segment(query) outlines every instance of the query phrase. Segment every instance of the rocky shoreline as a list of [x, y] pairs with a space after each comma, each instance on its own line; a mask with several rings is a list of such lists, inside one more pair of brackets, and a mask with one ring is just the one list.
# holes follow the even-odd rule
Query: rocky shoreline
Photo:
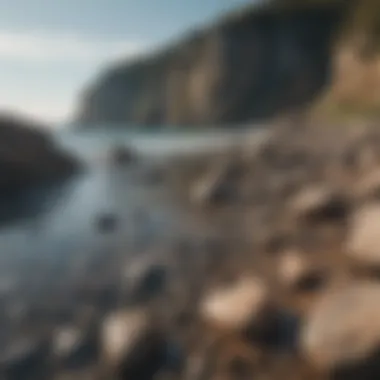
[[[267, 139], [255, 149], [245, 146], [223, 156], [199, 157], [195, 160], [179, 160], [160, 170], [160, 175], [147, 186], [158, 202], [168, 201], [182, 209], [183, 224], [177, 231], [137, 241], [125, 239], [123, 244], [116, 244], [113, 233], [124, 235], [116, 214], [97, 223], [99, 238], [81, 251], [67, 251], [58, 264], [45, 257], [13, 263], [13, 270], [0, 275], [0, 307], [1, 315], [0, 372], [4, 379], [117, 379], [206, 380], [269, 379], [273, 380], [378, 379], [380, 372], [377, 301], [380, 296], [378, 221], [380, 217], [379, 189], [380, 133], [376, 125], [331, 126], [306, 123], [279, 125]], [[130, 214], [130, 228], [141, 229], [149, 211], [149, 205]], [[125, 163], [125, 171], [138, 170], [138, 162]], [[7, 268], [11, 253], [7, 252], [2, 256], [3, 268]]]

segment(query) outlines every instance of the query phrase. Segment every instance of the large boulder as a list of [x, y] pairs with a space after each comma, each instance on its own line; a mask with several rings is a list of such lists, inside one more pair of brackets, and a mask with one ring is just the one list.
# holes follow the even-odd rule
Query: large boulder
[[43, 126], [37, 124], [26, 119], [20, 118], [13, 115], [0, 115], [0, 193], [12, 192], [45, 182], [55, 181], [66, 177], [72, 174], [78, 168], [78, 164], [69, 155], [62, 151], [54, 144], [53, 139], [44, 130]]

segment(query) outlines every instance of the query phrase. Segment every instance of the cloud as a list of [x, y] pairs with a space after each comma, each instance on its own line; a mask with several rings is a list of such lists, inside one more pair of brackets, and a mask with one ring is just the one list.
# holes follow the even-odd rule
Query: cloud
[[32, 62], [71, 62], [75, 63], [82, 62], [88, 63], [110, 61], [125, 58], [129, 58], [144, 52], [147, 47], [145, 43], [141, 41], [100, 38], [93, 38], [82, 35], [68, 34], [61, 34], [42, 32], [31, 32], [33, 33], [0, 31], [0, 59], [17, 60]]

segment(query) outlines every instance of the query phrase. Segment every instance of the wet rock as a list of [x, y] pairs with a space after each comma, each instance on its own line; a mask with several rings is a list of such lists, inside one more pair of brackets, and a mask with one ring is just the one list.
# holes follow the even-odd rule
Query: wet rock
[[304, 222], [313, 224], [327, 222], [340, 222], [345, 220], [349, 212], [349, 204], [345, 198], [328, 187], [323, 185], [318, 186], [312, 186], [304, 189], [298, 194], [295, 197], [291, 203], [291, 209], [301, 222]]
[[45, 379], [49, 378], [49, 370], [48, 366], [49, 354], [49, 344], [45, 341], [24, 338], [12, 342], [1, 354], [0, 359], [0, 372], [6, 379], [13, 380], [26, 380], [30, 379], [37, 380]]
[[136, 260], [126, 267], [124, 274], [124, 285], [126, 292], [126, 296], [133, 302], [146, 302], [159, 295], [163, 292], [167, 284], [169, 274], [168, 269], [164, 264], [158, 263], [150, 258], [148, 259]]
[[[380, 312], [379, 300], [380, 296], [380, 284], [365, 282], [356, 282], [344, 288], [334, 290], [327, 294], [318, 301], [311, 313], [303, 329], [301, 339], [301, 346], [305, 355], [317, 368], [327, 371], [338, 371], [355, 367], [363, 369], [370, 365], [374, 371], [372, 356], [377, 353], [380, 347], [380, 320], [378, 316]], [[380, 372], [372, 375], [371, 379], [378, 378]]]
[[0, 114], [0, 191], [2, 195], [13, 195], [17, 192], [44, 183], [55, 183], [67, 178], [76, 172], [79, 168], [79, 164], [71, 157], [61, 150], [56, 145], [51, 137], [45, 131], [49, 129], [25, 118], [11, 114]]
[[139, 171], [138, 178], [144, 185], [153, 186], [163, 183], [165, 179], [166, 174], [164, 168], [157, 166], [150, 165], [150, 166], [144, 169], [140, 172]]
[[152, 378], [156, 372], [166, 364], [166, 343], [162, 335], [153, 327], [150, 319], [146, 312], [140, 308], [136, 310], [115, 312], [115, 313], [107, 317], [104, 322], [102, 334], [102, 343], [103, 351], [107, 366], [113, 373], [117, 374], [123, 379], [136, 379], [147, 380]]
[[352, 219], [347, 242], [347, 249], [349, 256], [355, 260], [359, 264], [376, 266], [380, 266], [380, 203], [375, 203], [366, 205], [359, 209], [354, 215]]
[[132, 149], [132, 148], [122, 145], [118, 146], [114, 146], [110, 154], [112, 162], [119, 165], [125, 165], [129, 164], [133, 162], [137, 159], [137, 155], [136, 154]]
[[200, 304], [200, 314], [204, 319], [221, 328], [233, 330], [243, 330], [253, 323], [259, 320], [266, 307], [268, 294], [266, 287], [263, 282], [256, 278], [252, 277], [245, 277], [230, 285], [213, 289], [206, 294]]
[[199, 204], [203, 205], [210, 204], [234, 200], [236, 194], [233, 188], [233, 184], [231, 180], [232, 170], [228, 167], [222, 166], [216, 169], [215, 169], [208, 173], [202, 178], [191, 188], [190, 197], [195, 204]]
[[106, 233], [113, 232], [117, 227], [119, 221], [117, 216], [115, 214], [111, 213], [105, 213], [103, 214], [98, 216], [96, 220], [96, 228], [99, 232]]
[[71, 326], [59, 329], [53, 337], [52, 348], [54, 356], [58, 359], [59, 363], [65, 368], [81, 368], [96, 360], [99, 349], [99, 345], [97, 333], [94, 329], [80, 329], [79, 327]]

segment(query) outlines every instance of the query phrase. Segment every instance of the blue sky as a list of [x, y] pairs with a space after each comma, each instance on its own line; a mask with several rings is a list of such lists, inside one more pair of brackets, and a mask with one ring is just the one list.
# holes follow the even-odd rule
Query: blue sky
[[9, 109], [23, 112], [50, 121], [60, 121], [69, 118], [80, 91], [99, 71], [115, 60], [129, 58], [179, 36], [185, 31], [214, 19], [227, 10], [252, 2], [252, 0], [0, 0], [0, 109]]

